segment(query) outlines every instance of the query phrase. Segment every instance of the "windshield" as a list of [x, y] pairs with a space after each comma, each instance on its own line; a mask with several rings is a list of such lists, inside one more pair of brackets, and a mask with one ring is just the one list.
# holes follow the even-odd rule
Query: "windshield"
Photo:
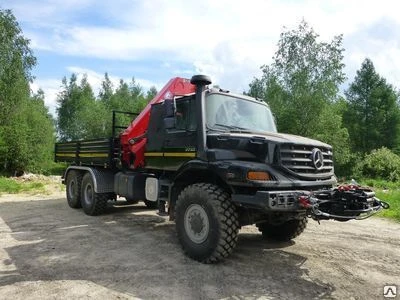
[[277, 132], [272, 114], [270, 110], [266, 105], [242, 98], [236, 98], [231, 96], [215, 93], [207, 95], [206, 102], [206, 110], [207, 126], [209, 129], [229, 131], [236, 130], [247, 130], [253, 132]]

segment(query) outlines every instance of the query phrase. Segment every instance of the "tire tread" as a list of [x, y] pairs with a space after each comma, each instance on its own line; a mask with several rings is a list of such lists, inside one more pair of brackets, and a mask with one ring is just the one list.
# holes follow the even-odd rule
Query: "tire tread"
[[91, 181], [92, 187], [94, 190], [94, 186], [92, 176], [90, 173], [86, 173], [83, 177], [82, 184], [83, 189], [82, 190], [81, 200], [83, 200], [82, 207], [83, 207], [84, 212], [88, 215], [94, 216], [102, 214], [106, 210], [107, 206], [108, 199], [110, 199], [110, 194], [108, 193], [97, 193], [93, 191], [93, 201], [92, 205], [88, 206], [85, 205], [85, 201], [83, 199], [84, 195], [84, 190], [87, 179]]
[[280, 241], [288, 241], [293, 239], [299, 236], [305, 229], [307, 225], [308, 221], [307, 217], [303, 217], [302, 219], [298, 219], [290, 220], [282, 224], [278, 225], [274, 225], [267, 223], [261, 223], [256, 225], [261, 233], [262, 231], [263, 238], [269, 238]]
[[[81, 200], [81, 189], [83, 176], [81, 172], [74, 170], [69, 171], [69, 172], [67, 176], [66, 189], [67, 201], [68, 205], [72, 208], [77, 209], [82, 207]], [[68, 188], [70, 178], [72, 178], [75, 177], [76, 185], [76, 191], [77, 191], [76, 195], [73, 195], [77, 198], [71, 202], [68, 196], [68, 192], [69, 186]]]
[[[178, 215], [183, 204], [183, 199], [194, 190], [207, 193], [208, 200], [217, 213], [217, 217], [219, 221], [220, 225], [218, 234], [219, 236], [218, 242], [213, 252], [206, 259], [198, 259], [181, 241], [182, 248], [186, 255], [203, 263], [215, 263], [222, 260], [231, 254], [237, 243], [239, 227], [238, 215], [233, 203], [229, 200], [229, 194], [227, 193], [217, 186], [209, 183], [196, 183], [185, 188], [179, 195], [175, 208], [175, 214]], [[182, 237], [179, 237], [181, 231], [177, 230], [179, 240], [182, 241]]]

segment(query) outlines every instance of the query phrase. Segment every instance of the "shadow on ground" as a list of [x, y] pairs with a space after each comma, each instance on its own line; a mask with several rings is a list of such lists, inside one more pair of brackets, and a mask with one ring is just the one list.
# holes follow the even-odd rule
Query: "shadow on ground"
[[331, 286], [310, 278], [304, 264], [307, 258], [284, 251], [293, 243], [275, 243], [263, 241], [260, 234], [240, 234], [237, 248], [231, 257], [225, 261], [216, 265], [203, 265], [184, 256], [176, 239], [174, 225], [150, 211], [140, 204], [132, 206], [124, 205], [109, 208], [107, 214], [97, 217], [86, 216], [82, 210], [69, 209], [64, 199], [50, 200], [0, 203], [0, 216], [11, 231], [8, 235], [12, 243], [1, 241], [1, 247], [8, 253], [9, 259], [1, 263], [15, 265], [16, 272], [0, 271], [0, 286], [11, 285], [20, 281], [88, 280], [113, 290], [146, 299], [150, 298], [179, 299], [237, 298], [256, 299], [262, 296], [273, 298], [328, 298], [335, 289]]

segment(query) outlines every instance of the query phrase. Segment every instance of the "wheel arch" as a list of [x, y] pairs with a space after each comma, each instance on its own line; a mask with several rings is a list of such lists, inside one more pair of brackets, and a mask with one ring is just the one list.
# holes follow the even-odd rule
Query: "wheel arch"
[[114, 172], [85, 166], [71, 166], [66, 169], [64, 175], [64, 179], [66, 179], [70, 171], [74, 170], [82, 173], [83, 176], [86, 173], [90, 173], [92, 177], [94, 186], [94, 191], [97, 193], [114, 193]]
[[230, 194], [233, 192], [231, 186], [227, 184], [219, 174], [212, 169], [210, 169], [207, 163], [202, 161], [191, 161], [182, 166], [174, 178], [172, 187], [170, 200], [172, 205], [176, 202], [179, 194], [184, 188], [190, 185], [197, 183], [209, 183], [214, 184], [218, 186]]

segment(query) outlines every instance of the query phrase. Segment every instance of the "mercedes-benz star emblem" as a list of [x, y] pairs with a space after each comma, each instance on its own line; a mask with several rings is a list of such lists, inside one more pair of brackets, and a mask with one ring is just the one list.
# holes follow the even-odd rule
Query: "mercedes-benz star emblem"
[[312, 160], [314, 167], [316, 170], [320, 170], [323, 168], [324, 164], [323, 154], [321, 150], [317, 148], [314, 148], [312, 151]]

